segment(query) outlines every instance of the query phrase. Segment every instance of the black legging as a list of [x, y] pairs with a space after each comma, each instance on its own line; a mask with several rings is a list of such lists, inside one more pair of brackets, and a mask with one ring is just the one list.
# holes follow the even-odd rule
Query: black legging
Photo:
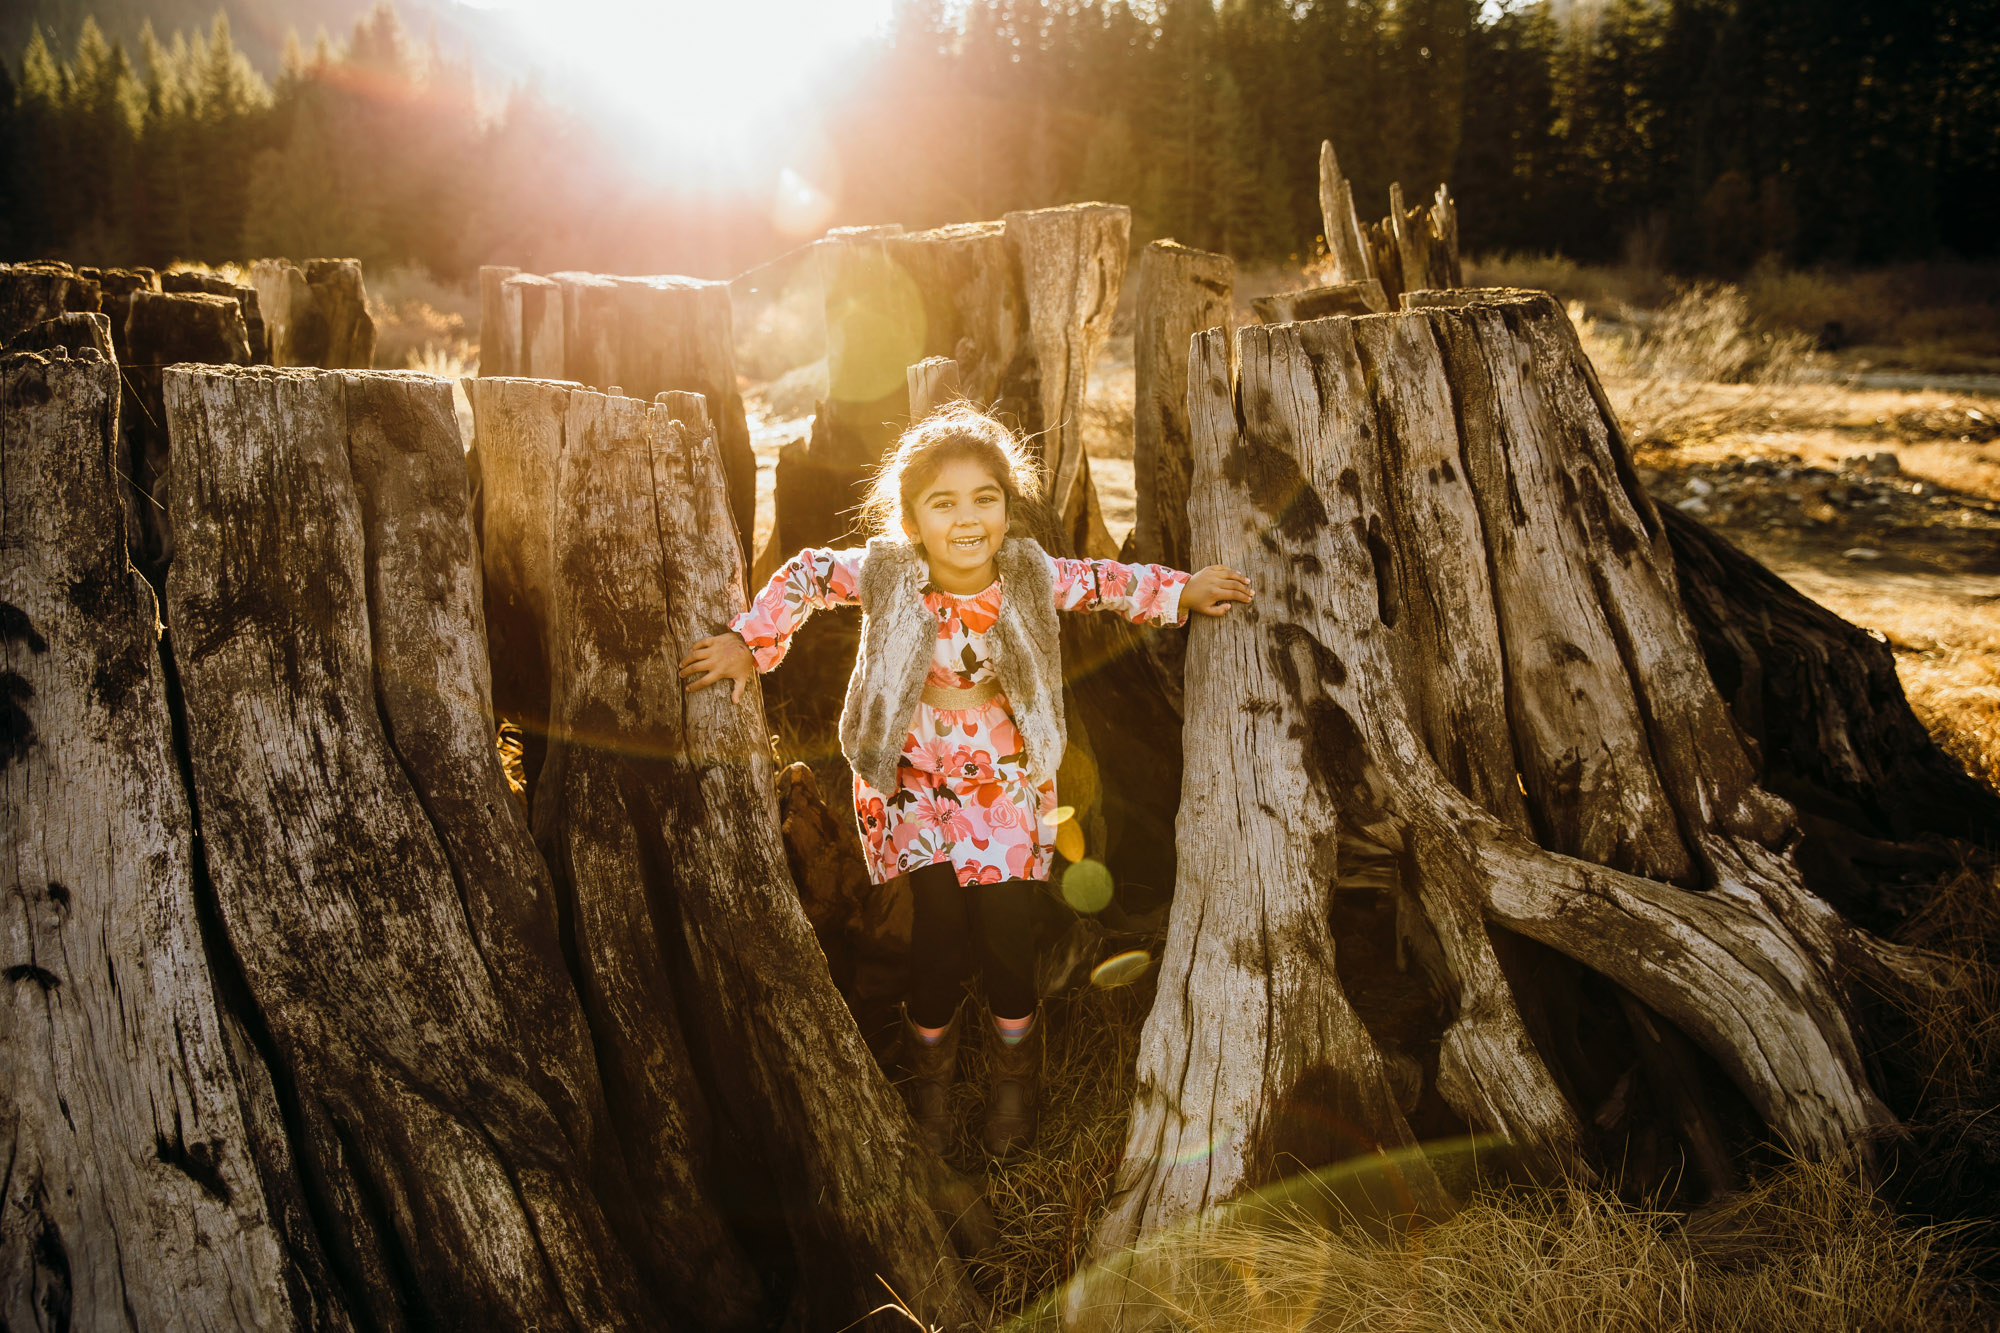
[[951, 1019], [975, 970], [982, 973], [987, 1000], [995, 1016], [1009, 1019], [1029, 1016], [1035, 1009], [1033, 914], [1035, 884], [1023, 878], [961, 887], [951, 864], [925, 866], [910, 875], [913, 900], [909, 1010], [912, 1022], [927, 1028], [943, 1027]]

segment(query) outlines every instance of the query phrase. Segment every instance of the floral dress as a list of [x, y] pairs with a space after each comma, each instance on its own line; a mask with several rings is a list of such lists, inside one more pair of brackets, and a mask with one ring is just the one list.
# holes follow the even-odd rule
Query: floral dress
[[[962, 884], [1048, 878], [1055, 830], [1040, 819], [1057, 805], [1053, 777], [1036, 783], [1025, 766], [1022, 745], [1004, 694], [977, 708], [958, 710], [918, 703], [898, 763], [896, 791], [884, 794], [856, 776], [853, 798], [869, 873], [875, 884], [932, 864], [951, 863]], [[862, 549], [803, 550], [778, 571], [750, 607], [730, 624], [751, 649], [760, 672], [781, 662], [797, 629], [815, 609], [857, 605]], [[1053, 567], [1056, 609], [1068, 611], [1111, 610], [1137, 623], [1177, 624], [1184, 618], [1179, 599], [1189, 574], [1162, 566], [1046, 557]], [[1003, 589], [999, 579], [977, 594], [953, 595], [926, 583], [922, 599], [939, 623], [928, 684], [967, 689], [994, 679], [984, 639], [998, 618]]]

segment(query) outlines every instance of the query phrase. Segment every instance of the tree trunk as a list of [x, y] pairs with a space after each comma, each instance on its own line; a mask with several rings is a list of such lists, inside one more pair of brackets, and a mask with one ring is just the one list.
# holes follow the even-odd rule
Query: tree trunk
[[[747, 1145], [761, 1156], [780, 1201], [801, 1273], [795, 1315], [809, 1327], [839, 1327], [880, 1302], [884, 1280], [926, 1321], [956, 1327], [979, 1323], [984, 1314], [926, 1201], [940, 1202], [949, 1182], [946, 1167], [917, 1143], [905, 1113], [841, 1004], [790, 879], [778, 827], [759, 691], [753, 687], [739, 706], [722, 689], [684, 695], [673, 668], [694, 639], [713, 632], [744, 607], [742, 571], [714, 429], [698, 396], [668, 393], [657, 406], [577, 391], [571, 397], [554, 498], [558, 513], [552, 624], [556, 737], [537, 801], [537, 831], [571, 863], [627, 845], [640, 864], [652, 925], [621, 947], [654, 950], [671, 974], [694, 1062]], [[589, 802], [571, 786], [582, 773], [602, 774]], [[647, 1030], [648, 1048], [658, 1050], [661, 1033]]]
[[99, 284], [61, 262], [34, 261], [0, 266], [0, 346], [25, 329], [66, 313], [87, 313], [101, 310]]
[[[1438, 1037], [1435, 1089], [1466, 1127], [1500, 1133], [1530, 1154], [1583, 1165], [1618, 1157], [1585, 1130], [1599, 1071], [1573, 1066], [1516, 934], [1592, 968], [1696, 1040], [1777, 1136], [1809, 1156], [1861, 1151], [1893, 1120], [1868, 1085], [1846, 1007], [1857, 978], [1912, 984], [1920, 970], [1842, 921], [1803, 888], [1793, 811], [1760, 788], [1678, 603], [1668, 547], [1559, 307], [1542, 299], [1242, 331], [1234, 393], [1223, 335], [1201, 334], [1191, 369], [1196, 553], [1243, 567], [1260, 591], [1255, 606], [1196, 632], [1190, 645], [1182, 865], [1157, 1005], [1146, 1027], [1119, 1202], [1100, 1237], [1109, 1246], [1271, 1178], [1288, 1095], [1334, 1104], [1365, 1146], [1406, 1143], [1409, 1129], [1375, 1082], [1375, 1052], [1339, 1001], [1325, 919], [1339, 855], [1356, 842], [1395, 854], [1415, 933], [1435, 945], [1451, 1023]], [[1261, 1019], [1266, 992], [1310, 987], [1314, 1005], [1286, 1002]], [[1306, 1165], [1351, 1144], [1290, 1149]], [[1232, 1146], [1190, 1166], [1194, 1143]]]
[[469, 524], [449, 477], [459, 446], [446, 381], [409, 376], [401, 386], [314, 372], [174, 369], [165, 383], [176, 452], [172, 515], [179, 549], [168, 580], [203, 844], [222, 923], [268, 1037], [292, 1139], [305, 1164], [316, 1222], [346, 1286], [372, 1326], [653, 1328], [659, 1317], [588, 1184], [616, 1166], [600, 1158], [588, 1064], [547, 963], [546, 902], [484, 736]]
[[256, 261], [251, 279], [269, 336], [270, 364], [281, 367], [368, 368], [372, 363], [376, 332], [367, 308], [365, 287], [360, 261], [349, 259], [313, 259], [301, 269], [285, 259]]
[[167, 367], [181, 363], [249, 365], [252, 355], [240, 305], [233, 297], [207, 294], [164, 294], [141, 291], [131, 294], [124, 338], [127, 351], [122, 412], [127, 440], [135, 526], [129, 537], [134, 562], [159, 584], [174, 553], [174, 534], [168, 521], [171, 445], [162, 386]]
[[1927, 833], [1991, 844], [2000, 834], [2000, 799], [1940, 749], [1908, 706], [1889, 647], [1807, 598], [1727, 540], [1671, 506], [1659, 511], [1674, 557], [1681, 599], [1697, 632], [1710, 674], [1761, 761], [1762, 784], [1791, 802], [1854, 856], [1868, 858], [1867, 839], [1909, 841]]
[[0, 939], [10, 1015], [0, 1026], [0, 1120], [8, 1129], [6, 1208], [0, 1216], [0, 1323], [10, 1328], [347, 1329], [351, 1324], [310, 1237], [291, 1226], [302, 1203], [288, 1163], [267, 1179], [252, 1144], [254, 1109], [268, 1075], [231, 1033], [204, 950], [190, 814], [175, 752], [152, 588], [126, 564], [116, 364], [108, 357], [70, 358], [0, 358], [0, 717], [0, 892], [14, 905]]
[[1091, 478], [1081, 425], [1090, 369], [1108, 336], [1122, 285], [1129, 248], [1131, 210], [1121, 205], [1084, 204], [1006, 214], [1006, 239], [1021, 276], [1027, 314], [1027, 331], [1037, 375], [1033, 417], [1023, 425], [1040, 454], [1050, 503], [1068, 552], [1099, 558], [1113, 558], [1117, 549], [1108, 534]]
[[1340, 170], [1331, 141], [1323, 141], [1320, 152], [1319, 177], [1319, 195], [1324, 237], [1333, 271], [1333, 283], [1342, 285], [1379, 280], [1372, 249], [1365, 234], [1354, 203], [1351, 186]]
[[479, 269], [481, 308], [478, 373], [479, 377], [510, 377], [520, 374], [519, 321], [506, 311], [503, 283], [521, 273], [517, 267], [486, 265]]
[[1190, 461], [1188, 450], [1187, 385], [1188, 348], [1193, 334], [1215, 326], [1233, 332], [1234, 262], [1226, 256], [1199, 251], [1167, 241], [1155, 241], [1143, 252], [1139, 271], [1134, 349], [1135, 361], [1134, 460], [1137, 514], [1125, 558], [1186, 569], [1191, 558], [1187, 513]]
[[1364, 281], [1306, 288], [1252, 299], [1252, 309], [1260, 322], [1266, 324], [1288, 323], [1337, 315], [1357, 316], [1373, 313], [1384, 313], [1391, 307], [1379, 281], [1370, 279]]

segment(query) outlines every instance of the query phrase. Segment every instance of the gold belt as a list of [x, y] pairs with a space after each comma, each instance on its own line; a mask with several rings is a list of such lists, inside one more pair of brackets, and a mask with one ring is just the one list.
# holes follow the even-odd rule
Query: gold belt
[[982, 707], [1000, 695], [1002, 691], [997, 681], [988, 680], [968, 688], [949, 687], [925, 683], [920, 701], [935, 708], [951, 710], [969, 710]]

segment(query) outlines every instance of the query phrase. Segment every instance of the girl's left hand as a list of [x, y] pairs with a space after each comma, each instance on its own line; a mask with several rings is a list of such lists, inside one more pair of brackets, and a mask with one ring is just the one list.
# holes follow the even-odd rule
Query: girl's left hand
[[1182, 607], [1213, 617], [1225, 616], [1232, 602], [1249, 603], [1255, 595], [1247, 576], [1226, 566], [1212, 565], [1193, 574], [1183, 589], [1180, 603]]

